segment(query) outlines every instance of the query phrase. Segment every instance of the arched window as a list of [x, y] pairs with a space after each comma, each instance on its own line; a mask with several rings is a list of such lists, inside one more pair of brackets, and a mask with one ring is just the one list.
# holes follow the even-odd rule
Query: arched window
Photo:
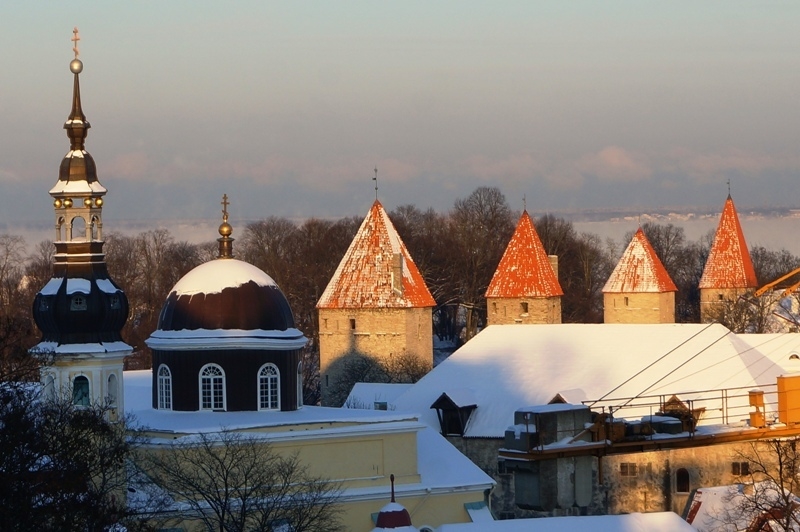
[[274, 364], [268, 363], [260, 368], [258, 375], [259, 410], [280, 410], [280, 395], [279, 370]]
[[79, 406], [90, 406], [90, 392], [89, 381], [87, 377], [80, 375], [73, 380], [73, 404]]
[[303, 365], [301, 360], [298, 364], [297, 373], [297, 408], [301, 407], [303, 404]]
[[676, 473], [676, 492], [681, 493], [689, 493], [690, 489], [690, 481], [689, 474], [688, 470], [684, 468], [679, 468]]
[[50, 400], [55, 400], [56, 396], [55, 391], [55, 380], [53, 375], [47, 375], [44, 380], [44, 391], [43, 391], [45, 399]]
[[95, 241], [101, 239], [101, 236], [99, 226], [99, 220], [97, 216], [93, 216], [91, 219], [91, 228], [90, 226], [91, 234], [91, 240]]
[[157, 377], [158, 409], [168, 410], [172, 410], [172, 396], [171, 373], [167, 365], [159, 365]]
[[111, 374], [108, 378], [107, 385], [107, 389], [108, 395], [107, 400], [110, 407], [117, 407], [118, 389], [118, 385], [117, 378], [116, 374]]
[[85, 241], [87, 233], [87, 227], [86, 220], [80, 216], [76, 216], [76, 217], [72, 219], [71, 226], [71, 235], [70, 240], [75, 241]]
[[224, 372], [221, 367], [215, 364], [209, 364], [200, 369], [200, 406], [201, 410], [226, 410], [225, 395], [225, 377]]

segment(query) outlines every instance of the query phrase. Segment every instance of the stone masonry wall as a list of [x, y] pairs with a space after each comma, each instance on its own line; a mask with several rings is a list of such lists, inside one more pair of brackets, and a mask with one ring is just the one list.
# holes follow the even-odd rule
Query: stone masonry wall
[[[487, 298], [487, 317], [488, 325], [521, 323], [526, 324], [561, 324], [561, 298], [556, 296], [551, 298]], [[525, 312], [524, 304], [527, 304], [527, 312]]]
[[675, 295], [673, 291], [663, 293], [604, 293], [604, 323], [631, 324], [635, 323], [642, 324], [675, 323]]

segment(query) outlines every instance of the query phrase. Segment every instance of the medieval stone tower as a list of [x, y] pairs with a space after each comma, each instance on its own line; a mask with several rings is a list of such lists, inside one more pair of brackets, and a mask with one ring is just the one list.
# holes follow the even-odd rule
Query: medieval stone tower
[[729, 193], [726, 200], [704, 270], [699, 283], [701, 321], [705, 323], [716, 321], [716, 317], [722, 306], [737, 299], [742, 294], [758, 286], [754, 268], [733, 201]]
[[488, 325], [521, 323], [526, 324], [542, 323], [549, 324], [561, 323], [561, 297], [563, 293], [557, 278], [557, 257], [548, 257], [527, 211], [523, 211], [516, 228], [486, 292]]
[[[112, 417], [123, 411], [123, 360], [133, 349], [122, 341], [120, 332], [128, 317], [128, 302], [124, 293], [110, 278], [106, 267], [102, 236], [102, 211], [106, 190], [99, 182], [93, 157], [85, 150], [84, 143], [90, 126], [82, 110], [79, 79], [83, 67], [75, 47], [76, 58], [69, 64], [74, 77], [72, 109], [64, 127], [70, 140], [70, 148], [61, 163], [57, 183], [50, 191], [53, 201], [56, 231], [53, 276], [35, 297], [32, 314], [42, 334], [41, 341], [30, 352], [45, 357], [48, 363], [41, 372], [46, 397], [64, 394], [76, 405], [100, 404], [109, 407]], [[76, 29], [74, 40], [78, 40]]]
[[432, 364], [433, 353], [432, 338], [432, 307], [436, 304], [419, 271], [380, 202], [376, 199], [319, 301], [320, 371], [324, 401], [337, 372], [336, 361], [350, 353], [359, 353], [383, 359], [404, 355], [413, 355], [428, 365]]
[[604, 299], [604, 322], [621, 324], [630, 323], [654, 324], [675, 322], [675, 293], [677, 289], [652, 247], [641, 228], [639, 228], [626, 249], [603, 289]]

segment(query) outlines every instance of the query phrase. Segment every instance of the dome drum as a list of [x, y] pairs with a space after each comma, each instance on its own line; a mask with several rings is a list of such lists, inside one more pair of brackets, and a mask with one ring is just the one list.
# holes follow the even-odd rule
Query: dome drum
[[216, 365], [222, 370], [225, 411], [259, 411], [260, 378], [258, 373], [267, 363], [277, 367], [279, 387], [278, 402], [280, 411], [292, 411], [298, 409], [298, 394], [302, 392], [302, 379], [298, 379], [298, 369], [301, 362], [301, 350], [281, 351], [273, 351], [253, 349], [221, 350], [175, 351], [153, 349], [153, 409], [159, 409], [159, 390], [163, 392], [164, 388], [159, 386], [159, 370], [163, 365], [168, 368], [171, 380], [169, 388], [171, 409], [175, 411], [201, 411], [200, 397], [201, 391], [201, 370], [209, 365]]

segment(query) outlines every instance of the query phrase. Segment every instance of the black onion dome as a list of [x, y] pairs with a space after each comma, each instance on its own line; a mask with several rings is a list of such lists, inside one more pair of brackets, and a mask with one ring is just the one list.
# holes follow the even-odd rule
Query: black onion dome
[[198, 266], [188, 273], [173, 287], [162, 308], [158, 325], [159, 331], [199, 330], [245, 330], [284, 331], [295, 328], [293, 316], [285, 296], [271, 277], [253, 265], [234, 259], [225, 258], [211, 261]]

